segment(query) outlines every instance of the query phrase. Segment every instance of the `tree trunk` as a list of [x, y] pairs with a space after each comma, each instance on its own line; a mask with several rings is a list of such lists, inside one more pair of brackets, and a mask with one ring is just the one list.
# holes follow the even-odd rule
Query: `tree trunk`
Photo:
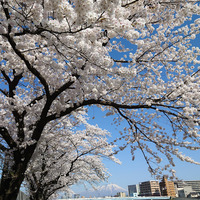
[[5, 173], [5, 171], [3, 172], [1, 181], [0, 192], [0, 200], [16, 200], [20, 189], [21, 184], [24, 179], [24, 173], [21, 173], [21, 170], [14, 171], [10, 170], [9, 172]]
[[2, 172], [2, 176], [0, 186], [0, 200], [16, 200], [20, 189], [20, 187], [25, 177], [25, 172], [27, 168], [28, 164], [33, 153], [35, 148], [35, 145], [32, 145], [27, 148], [25, 152], [26, 158], [25, 157], [25, 156], [19, 153], [19, 151], [14, 152], [14, 156], [15, 158], [13, 162], [12, 161], [8, 156], [6, 160], [5, 161], [4, 166]]

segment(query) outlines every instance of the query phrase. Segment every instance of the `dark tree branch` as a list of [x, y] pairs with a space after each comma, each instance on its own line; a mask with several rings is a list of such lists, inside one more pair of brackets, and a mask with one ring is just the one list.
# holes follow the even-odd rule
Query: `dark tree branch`
[[4, 145], [0, 143], [0, 151], [1, 149], [4, 153], [7, 149], [8, 150]]
[[6, 96], [7, 98], [9, 96], [7, 91], [0, 89], [0, 92]]
[[2, 137], [6, 142], [11, 149], [18, 146], [17, 145], [16, 143], [10, 135], [8, 131], [5, 127], [0, 127], [0, 133], [2, 136]]
[[[160, 104], [156, 103], [153, 103], [150, 105], [145, 104], [141, 105], [133, 105], [119, 104], [109, 101], [103, 100], [97, 99], [99, 100], [91, 99], [89, 100], [85, 100], [81, 103], [75, 103], [74, 102], [73, 107], [68, 108], [65, 110], [60, 112], [60, 115], [57, 114], [57, 113], [47, 116], [46, 121], [48, 122], [59, 118], [69, 114], [73, 111], [81, 107], [87, 106], [90, 105], [100, 105], [112, 107], [116, 109], [130, 109], [128, 110], [135, 109], [141, 109], [143, 108], [156, 110], [156, 107], [172, 108], [177, 109], [181, 109], [184, 107], [177, 107], [165, 105]], [[162, 110], [162, 112], [164, 112], [170, 115], [177, 116], [175, 117], [179, 116], [173, 112], [165, 110]], [[182, 116], [183, 118], [188, 119], [187, 117]]]
[[51, 96], [53, 100], [57, 98], [61, 93], [69, 88], [71, 87], [69, 86], [72, 86], [74, 82], [75, 81], [70, 81], [68, 82], [63, 85], [51, 95]]
[[15, 75], [15, 71], [13, 71], [14, 78], [13, 79], [9, 85], [9, 96], [12, 97], [14, 96], [14, 92], [19, 82], [22, 78], [23, 77], [22, 73], [21, 73], [17, 75]]
[[4, 70], [1, 70], [1, 72], [3, 76], [9, 85], [11, 82], [11, 81], [9, 77], [9, 75], [8, 77]]
[[19, 57], [23, 62], [24, 60], [24, 62], [26, 66], [30, 71], [32, 73], [39, 79], [41, 83], [44, 87], [47, 97], [47, 99], [50, 95], [49, 87], [48, 84], [45, 79], [40, 73], [37, 69], [35, 69], [25, 57], [24, 54], [21, 53], [20, 50], [19, 51], [16, 47], [16, 44], [13, 38], [8, 34], [7, 36], [6, 34], [6, 36], [8, 40], [8, 41], [12, 47], [14, 51]]
[[146, 162], [149, 167], [151, 173], [154, 174], [155, 174], [154, 169], [152, 168], [148, 158], [147, 157], [142, 147], [141, 146], [140, 142], [138, 141], [137, 141], [139, 148], [141, 151], [143, 155], [143, 157], [144, 157]]
[[131, 5], [139, 1], [140, 0], [135, 0], [126, 4], [123, 4], [122, 7], [126, 7]]
[[31, 101], [28, 105], [28, 106], [32, 107], [33, 105], [37, 103], [37, 101], [41, 100], [45, 97], [44, 93], [43, 95], [37, 97]]

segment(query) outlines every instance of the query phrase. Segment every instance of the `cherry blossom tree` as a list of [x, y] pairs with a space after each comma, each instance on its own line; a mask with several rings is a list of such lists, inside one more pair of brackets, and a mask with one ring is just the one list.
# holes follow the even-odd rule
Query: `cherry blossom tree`
[[[26, 170], [39, 142], [47, 127], [55, 121], [75, 115], [83, 108], [89, 106], [98, 106], [112, 116], [115, 123], [127, 124], [121, 136], [124, 141], [124, 146], [120, 146], [121, 150], [130, 144], [133, 157], [136, 149], [141, 150], [152, 174], [156, 174], [174, 164], [172, 156], [176, 156], [182, 160], [198, 164], [190, 158], [181, 154], [179, 149], [185, 148], [191, 150], [199, 150], [199, 139], [200, 79], [198, 66], [200, 50], [192, 41], [199, 34], [200, 22], [199, 15], [200, 9], [198, 0], [58, 0], [28, 0], [24, 2], [17, 0], [1, 0], [0, 11], [0, 41], [1, 53], [0, 78], [1, 82], [0, 89], [0, 145], [2, 169], [0, 192], [0, 200], [14, 200], [24, 179]], [[162, 153], [170, 162], [162, 168], [153, 168], [151, 161], [160, 162]], [[166, 131], [163, 122], [171, 124], [171, 132]]]
[[[55, 196], [59, 190], [68, 190], [71, 185], [83, 182], [87, 182], [92, 185], [108, 178], [108, 174], [102, 163], [101, 158], [111, 159], [117, 162], [117, 160], [113, 156], [112, 146], [108, 144], [107, 139], [108, 132], [99, 128], [96, 126], [89, 125], [84, 119], [82, 115], [77, 118], [81, 118], [80, 123], [75, 123], [67, 118], [57, 121], [52, 124], [49, 124], [50, 129], [46, 127], [41, 137], [37, 148], [30, 162], [27, 170], [25, 179], [27, 183], [30, 196], [30, 200], [46, 200], [55, 197]], [[78, 125], [84, 124], [85, 128], [84, 130], [76, 130]], [[63, 125], [67, 125], [68, 126], [63, 129]]]

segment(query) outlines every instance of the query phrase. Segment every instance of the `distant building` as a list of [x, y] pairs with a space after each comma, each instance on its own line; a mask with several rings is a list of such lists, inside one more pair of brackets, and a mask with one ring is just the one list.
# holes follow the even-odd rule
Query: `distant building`
[[191, 186], [185, 186], [182, 188], [177, 188], [178, 193], [178, 197], [184, 198], [188, 196], [189, 194], [195, 192], [193, 191]]
[[164, 196], [176, 197], [177, 196], [176, 193], [175, 186], [173, 181], [168, 181], [167, 176], [163, 176], [163, 178], [161, 182], [160, 181], [160, 185], [161, 195]]
[[139, 194], [140, 190], [139, 189], [139, 185], [138, 184], [136, 185], [128, 185], [128, 196], [131, 197], [137, 197]]
[[183, 188], [177, 188], [177, 196], [181, 198], [185, 198], [186, 196], [185, 197], [185, 192]]
[[194, 193], [194, 189], [193, 191], [192, 186], [184, 186], [183, 188], [185, 197], [187, 197], [189, 194]]
[[142, 182], [139, 184], [140, 188], [140, 196], [161, 196], [160, 188], [159, 183], [160, 182], [152, 180], [150, 181]]
[[80, 198], [80, 194], [74, 194], [74, 198]]
[[197, 181], [176, 181], [175, 183], [177, 186], [177, 188], [184, 188], [186, 186], [191, 186], [193, 191], [196, 192], [200, 192], [200, 180], [195, 180]]
[[126, 193], [124, 192], [118, 192], [116, 196], [117, 197], [126, 197]]

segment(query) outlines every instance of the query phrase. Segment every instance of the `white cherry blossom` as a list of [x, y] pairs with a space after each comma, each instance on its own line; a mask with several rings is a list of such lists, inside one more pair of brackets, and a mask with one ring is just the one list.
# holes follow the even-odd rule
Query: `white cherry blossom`
[[[59, 125], [68, 132], [69, 122], [72, 116], [79, 116], [80, 110], [88, 106], [98, 106], [112, 117], [115, 124], [123, 124], [124, 130], [116, 141], [121, 140], [125, 142], [119, 147], [119, 151], [130, 145], [134, 159], [134, 150], [141, 150], [152, 174], [158, 174], [167, 168], [174, 176], [174, 170], [170, 167], [175, 165], [173, 155], [185, 161], [197, 164], [199, 163], [179, 152], [184, 148], [188, 150], [199, 150], [199, 142], [200, 78], [199, 74], [200, 50], [195, 41], [199, 36], [200, 25], [199, 21], [200, 7], [198, 1], [178, 0], [63, 0], [28, 0], [24, 2], [19, 0], [0, 0], [0, 46], [1, 50], [0, 59], [0, 145], [2, 173], [0, 191], [1, 195], [0, 200], [15, 200], [21, 184], [25, 178], [25, 174], [36, 148], [40, 148], [41, 136], [52, 137], [46, 130], [65, 117], [67, 119]], [[165, 130], [164, 124], [169, 124], [169, 131]], [[162, 159], [170, 162], [162, 166]], [[159, 167], [152, 165], [156, 162], [159, 163]], [[60, 149], [62, 144], [58, 144], [56, 148]], [[82, 117], [83, 123], [87, 120]]]

